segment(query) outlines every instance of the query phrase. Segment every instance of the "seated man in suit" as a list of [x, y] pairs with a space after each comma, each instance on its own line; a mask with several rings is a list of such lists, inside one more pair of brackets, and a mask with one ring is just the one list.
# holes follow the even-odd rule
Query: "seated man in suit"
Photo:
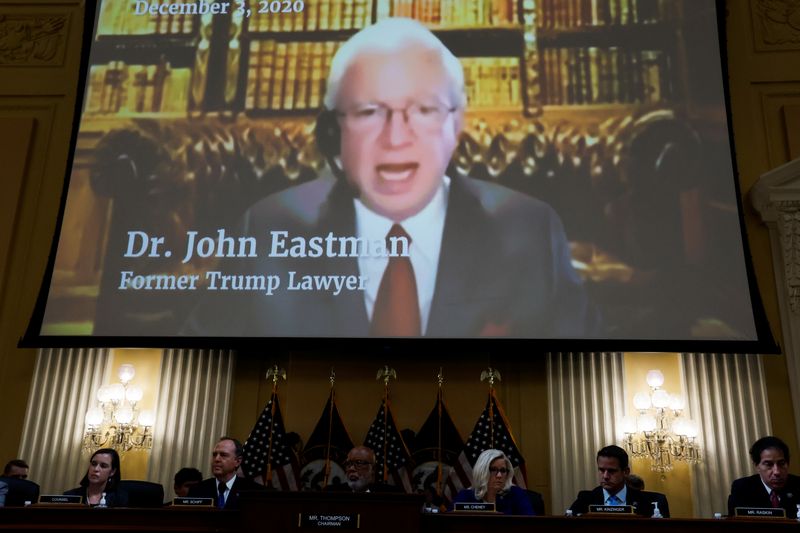
[[330, 485], [324, 489], [328, 491], [361, 493], [388, 492], [402, 493], [403, 491], [400, 487], [376, 482], [376, 458], [373, 450], [365, 446], [356, 446], [348, 453], [347, 458], [343, 465], [347, 481], [336, 485]]
[[788, 473], [790, 456], [788, 446], [779, 438], [772, 436], [766, 436], [756, 441], [752, 446], [749, 452], [757, 474], [735, 480], [732, 484], [731, 491], [728, 501], [728, 513], [733, 516], [735, 507], [742, 507], [781, 508], [785, 509], [788, 518], [797, 518], [797, 505], [800, 501], [800, 477]]
[[205, 480], [192, 487], [189, 492], [189, 497], [213, 498], [218, 508], [229, 510], [238, 508], [239, 500], [239, 494], [241, 490], [264, 490], [263, 486], [251, 480], [237, 476], [236, 473], [241, 463], [243, 450], [242, 445], [238, 440], [230, 437], [222, 437], [217, 443], [212, 453], [211, 471], [214, 477]]
[[641, 491], [626, 486], [626, 479], [630, 471], [628, 453], [618, 446], [612, 445], [603, 448], [598, 452], [596, 460], [598, 469], [599, 486], [592, 490], [580, 491], [575, 502], [571, 505], [570, 509], [575, 515], [587, 513], [590, 505], [630, 505], [634, 507], [634, 512], [639, 515], [648, 517], [653, 515], [654, 507], [653, 502], [657, 502], [659, 511], [663, 517], [669, 517], [669, 509], [666, 497], [660, 493]]
[[13, 459], [6, 464], [3, 471], [2, 477], [4, 477], [27, 480], [29, 470], [29, 466], [23, 459]]
[[[434, 34], [417, 21], [391, 17], [359, 31], [339, 48], [332, 60], [322, 112], [317, 123], [317, 143], [334, 173], [264, 198], [249, 209], [241, 221], [243, 232], [264, 240], [268, 254], [242, 262], [236, 275], [259, 276], [268, 271], [281, 284], [272, 291], [207, 291], [184, 328], [184, 334], [210, 336], [463, 337], [581, 338], [597, 332], [595, 316], [582, 281], [571, 264], [570, 250], [560, 218], [551, 207], [538, 200], [495, 184], [446, 171], [459, 141], [466, 105], [464, 74], [460, 62]], [[329, 280], [333, 277], [351, 280], [335, 291], [309, 286], [298, 291], [299, 280]]]

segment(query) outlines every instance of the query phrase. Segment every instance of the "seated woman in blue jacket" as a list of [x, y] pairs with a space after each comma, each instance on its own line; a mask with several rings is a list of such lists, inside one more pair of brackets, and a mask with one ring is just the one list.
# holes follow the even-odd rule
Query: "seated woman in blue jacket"
[[534, 513], [530, 499], [524, 490], [512, 484], [513, 468], [509, 459], [501, 450], [489, 449], [481, 453], [473, 468], [473, 484], [471, 488], [460, 490], [453, 503], [463, 502], [468, 503], [486, 502], [495, 503], [496, 512], [511, 515], [533, 515]]

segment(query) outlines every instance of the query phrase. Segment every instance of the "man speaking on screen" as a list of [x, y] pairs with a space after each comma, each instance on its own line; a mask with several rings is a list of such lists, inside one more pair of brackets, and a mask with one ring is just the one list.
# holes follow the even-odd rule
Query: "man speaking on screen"
[[597, 322], [580, 279], [571, 265], [569, 247], [558, 215], [546, 204], [498, 185], [445, 173], [462, 131], [466, 103], [463, 72], [459, 60], [423, 25], [410, 19], [386, 19], [358, 32], [341, 46], [332, 61], [322, 113], [317, 125], [318, 144], [335, 173], [266, 197], [247, 211], [240, 231], [269, 239], [259, 258], [242, 260], [243, 273], [274, 276], [275, 286], [266, 291], [237, 291], [235, 297], [200, 303], [187, 324], [186, 334], [223, 336], [472, 337], [561, 338], [592, 337]]

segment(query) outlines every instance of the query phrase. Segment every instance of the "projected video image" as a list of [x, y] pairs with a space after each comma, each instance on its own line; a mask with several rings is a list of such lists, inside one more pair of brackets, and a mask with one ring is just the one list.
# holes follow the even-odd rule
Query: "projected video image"
[[165, 337], [382, 337], [568, 339], [757, 340], [743, 251], [721, 73], [715, 2], [708, 0], [336, 0], [180, 2], [101, 1], [96, 15], [76, 150], [57, 255], [41, 329], [42, 336]]

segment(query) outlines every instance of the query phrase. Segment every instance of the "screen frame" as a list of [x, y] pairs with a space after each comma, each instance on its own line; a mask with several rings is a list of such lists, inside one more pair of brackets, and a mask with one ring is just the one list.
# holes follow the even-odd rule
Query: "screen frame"
[[22, 348], [82, 347], [89, 348], [138, 347], [145, 348], [220, 348], [244, 350], [307, 350], [354, 354], [401, 353], [407, 356], [426, 350], [456, 350], [460, 353], [521, 355], [552, 352], [672, 352], [778, 354], [781, 350], [772, 333], [758, 288], [745, 224], [735, 142], [732, 128], [725, 0], [715, 0], [720, 59], [730, 152], [741, 242], [757, 340], [671, 339], [549, 338], [419, 338], [271, 337], [129, 336], [92, 336], [41, 335], [41, 331], [54, 271], [56, 255], [67, 201], [89, 71], [89, 56], [99, 15], [98, 1], [90, 0], [85, 5], [80, 70], [73, 116], [72, 131], [59, 210], [47, 265], [33, 312], [26, 331], [18, 344]]

